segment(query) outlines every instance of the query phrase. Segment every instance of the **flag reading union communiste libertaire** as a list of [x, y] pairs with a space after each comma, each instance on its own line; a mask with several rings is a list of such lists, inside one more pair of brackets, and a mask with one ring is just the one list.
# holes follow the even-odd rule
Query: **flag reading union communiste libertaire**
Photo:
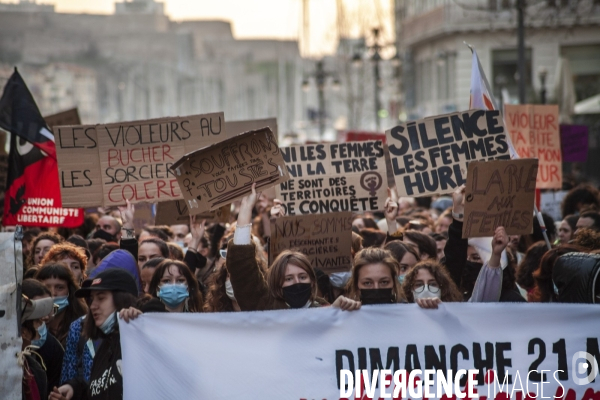
[[4, 206], [3, 225], [16, 225], [46, 227], [77, 227], [83, 223], [83, 209], [62, 208], [54, 139], [21, 75], [15, 70], [4, 89], [0, 102], [0, 128], [10, 132], [10, 147]]

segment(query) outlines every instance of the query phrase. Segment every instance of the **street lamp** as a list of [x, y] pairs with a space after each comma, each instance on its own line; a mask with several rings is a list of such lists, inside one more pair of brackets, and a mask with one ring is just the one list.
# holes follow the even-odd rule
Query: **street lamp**
[[[379, 66], [381, 61], [383, 60], [381, 56], [381, 50], [390, 45], [386, 44], [380, 44], [380, 29], [375, 27], [372, 31], [374, 40], [372, 46], [367, 46], [367, 50], [372, 52], [371, 60], [373, 63], [374, 89], [374, 110], [376, 130], [380, 131], [380, 118], [388, 113], [381, 113], [380, 93], [380, 90], [383, 86], [383, 82], [380, 75], [380, 70]], [[352, 58], [353, 65], [357, 66], [362, 63], [362, 56], [356, 52]], [[399, 66], [401, 62], [399, 55], [397, 54], [391, 59], [392, 65]]]
[[[319, 136], [322, 141], [323, 139], [325, 128], [326, 106], [324, 93], [327, 80], [328, 77], [333, 77], [332, 88], [335, 90], [339, 89], [340, 85], [340, 81], [334, 73], [325, 70], [323, 59], [316, 62], [315, 71], [308, 76], [310, 77], [314, 77], [318, 92], [319, 114]], [[310, 87], [310, 83], [307, 76], [302, 82], [302, 88], [304, 91], [308, 91]]]
[[541, 104], [546, 104], [546, 79], [548, 72], [548, 70], [544, 67], [540, 67], [538, 70], [538, 76], [540, 80], [540, 96]]

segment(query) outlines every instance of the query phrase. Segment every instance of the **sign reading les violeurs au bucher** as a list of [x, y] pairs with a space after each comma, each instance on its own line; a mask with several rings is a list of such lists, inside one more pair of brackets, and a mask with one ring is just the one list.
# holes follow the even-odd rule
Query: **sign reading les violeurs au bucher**
[[496, 228], [500, 226], [504, 227], [508, 235], [521, 235], [533, 233], [533, 211], [535, 198], [536, 178], [538, 171], [538, 159], [515, 159], [513, 160], [478, 161], [469, 163], [465, 199], [464, 221], [462, 234], [462, 238], [493, 236]]
[[289, 177], [286, 166], [276, 139], [269, 127], [247, 132], [226, 140], [187, 154], [170, 167], [176, 173], [177, 181], [189, 208], [188, 212], [193, 215], [206, 211], [214, 210], [250, 194], [252, 184], [256, 182], [256, 190], [260, 191], [286, 181]]
[[382, 209], [387, 195], [386, 169], [383, 145], [381, 141], [354, 142], [303, 145], [281, 148], [291, 179], [276, 187], [277, 198], [281, 200], [288, 215], [319, 214], [347, 211], [353, 212], [376, 211]]
[[467, 165], [470, 161], [481, 160], [510, 159], [508, 140], [500, 112], [496, 110], [471, 110], [435, 116], [410, 122], [397, 126], [385, 132], [397, 188], [400, 196], [416, 197], [450, 193], [461, 185], [466, 183]]
[[170, 168], [176, 161], [188, 153], [226, 138], [223, 112], [185, 117], [164, 118], [102, 125], [60, 126], [54, 128], [62, 201], [64, 207], [112, 206], [125, 204], [126, 200], [136, 203], [144, 201], [154, 203], [182, 198], [174, 173]]

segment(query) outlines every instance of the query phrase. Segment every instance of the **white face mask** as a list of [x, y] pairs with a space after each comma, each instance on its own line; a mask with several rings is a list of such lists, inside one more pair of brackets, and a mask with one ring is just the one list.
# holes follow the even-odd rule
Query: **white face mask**
[[343, 272], [333, 273], [329, 275], [330, 283], [335, 287], [340, 288], [344, 288], [351, 277], [351, 271], [346, 271], [348, 272]]
[[434, 293], [429, 290], [429, 287], [425, 287], [422, 292], [418, 293], [414, 292], [413, 290], [413, 295], [415, 299], [432, 298], [440, 298], [441, 300], [441, 289], [437, 291], [439, 292]]
[[236, 300], [234, 294], [233, 288], [231, 283], [229, 279], [227, 279], [225, 285], [226, 289], [226, 293], [229, 298], [233, 301], [235, 301]]

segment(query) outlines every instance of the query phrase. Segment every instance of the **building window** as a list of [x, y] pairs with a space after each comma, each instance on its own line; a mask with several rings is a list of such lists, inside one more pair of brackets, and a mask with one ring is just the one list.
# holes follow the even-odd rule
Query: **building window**
[[[502, 90], [506, 89], [512, 102], [517, 102], [519, 90], [518, 61], [518, 54], [516, 49], [509, 50], [492, 50], [492, 80], [490, 83], [494, 88], [494, 93], [496, 97]], [[526, 100], [533, 101], [534, 96], [531, 77], [532, 73], [531, 61], [532, 57], [531, 49], [526, 49], [526, 64], [525, 68], [526, 72], [525, 80], [526, 94]]]
[[588, 45], [586, 46], [569, 46], [561, 48], [561, 56], [566, 58], [569, 62], [573, 78], [577, 102], [586, 99], [600, 93], [600, 45]]

